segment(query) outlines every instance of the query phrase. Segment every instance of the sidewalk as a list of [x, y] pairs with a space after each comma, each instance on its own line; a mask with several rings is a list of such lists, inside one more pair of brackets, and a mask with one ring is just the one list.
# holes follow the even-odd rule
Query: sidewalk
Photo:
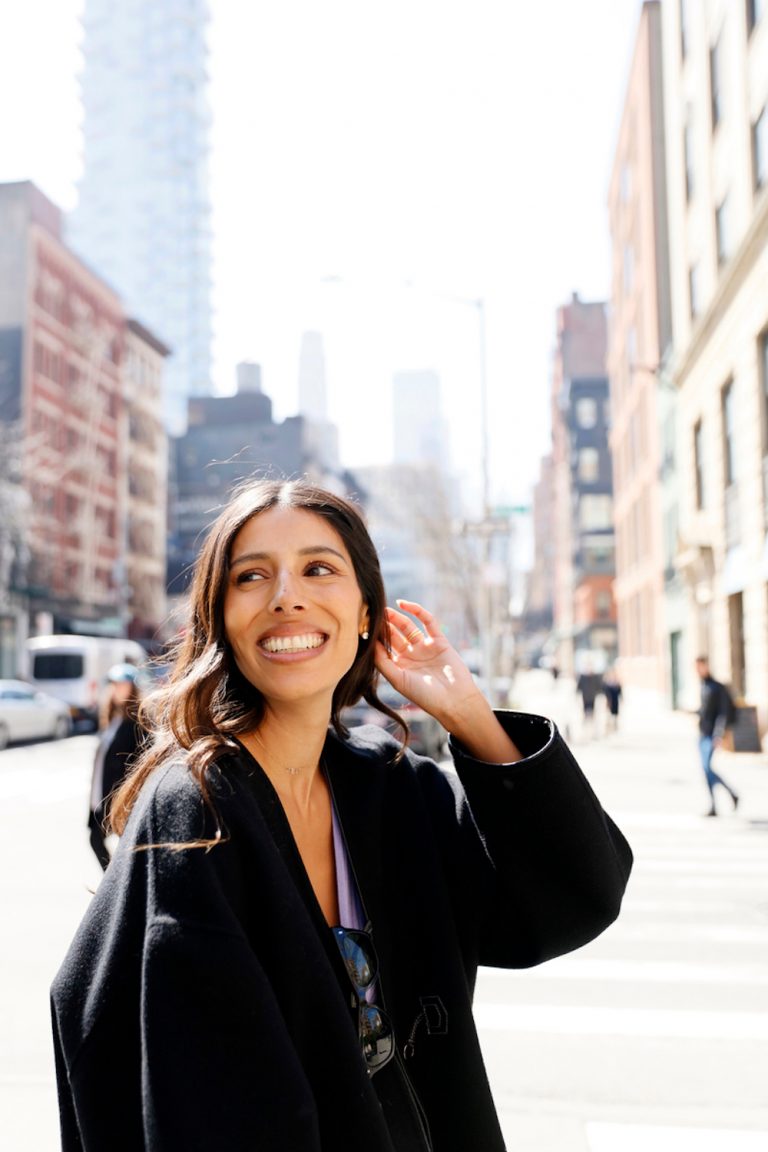
[[[635, 813], [689, 813], [693, 818], [702, 815], [708, 806], [708, 795], [699, 763], [696, 716], [647, 706], [632, 699], [630, 692], [622, 703], [617, 732], [605, 733], [605, 713], [603, 697], [598, 700], [593, 734], [584, 729], [580, 699], [571, 678], [561, 676], [556, 681], [543, 669], [519, 672], [511, 693], [510, 707], [547, 716], [555, 721], [588, 776], [597, 783], [599, 794], [608, 806], [618, 801], [623, 809], [630, 799]], [[740, 794], [739, 816], [768, 828], [768, 754], [716, 750], [714, 767]], [[725, 816], [731, 813], [730, 800], [718, 794], [718, 811]]]
[[768, 926], [765, 913], [765, 877], [768, 864], [768, 755], [716, 751], [715, 766], [741, 795], [735, 812], [727, 795], [717, 798], [719, 819], [703, 818], [710, 802], [698, 756], [696, 716], [644, 707], [627, 693], [617, 732], [607, 734], [599, 716], [595, 735], [582, 731], [580, 702], [573, 681], [537, 671], [519, 674], [509, 706], [553, 717], [605, 808], [627, 837], [634, 853], [634, 865], [619, 919], [591, 943], [572, 953], [521, 973], [481, 969], [475, 1005], [483, 1049], [508, 1146], [528, 1152], [675, 1152], [768, 1152], [768, 1112], [765, 1089], [765, 1042], [768, 1037]]

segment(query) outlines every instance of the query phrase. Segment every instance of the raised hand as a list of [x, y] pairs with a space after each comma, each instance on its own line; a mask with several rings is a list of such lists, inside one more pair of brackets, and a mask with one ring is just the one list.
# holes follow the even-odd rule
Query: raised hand
[[397, 691], [436, 718], [447, 731], [459, 739], [474, 757], [491, 763], [512, 762], [521, 759], [521, 755], [496, 718], [489, 704], [479, 690], [469, 670], [442, 633], [437, 622], [430, 612], [418, 603], [399, 599], [398, 606], [408, 612], [387, 608], [390, 637], [389, 651], [380, 641], [376, 646], [376, 663], [379, 670]]
[[[436, 717], [449, 730], [449, 718], [481, 694], [469, 670], [442, 633], [434, 616], [420, 604], [400, 599], [397, 604], [411, 614], [391, 608], [386, 609], [390, 635], [390, 651], [380, 641], [376, 647], [376, 663], [379, 670], [396, 690], [415, 704]], [[412, 616], [420, 622], [415, 623]]]

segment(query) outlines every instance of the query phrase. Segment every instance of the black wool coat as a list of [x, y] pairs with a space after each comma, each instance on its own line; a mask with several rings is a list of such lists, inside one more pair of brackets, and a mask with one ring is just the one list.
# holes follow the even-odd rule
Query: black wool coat
[[631, 865], [630, 848], [601, 805], [553, 725], [539, 717], [501, 712], [501, 721], [526, 758], [512, 765], [483, 765], [453, 746], [457, 775], [410, 753], [395, 761], [398, 744], [378, 727], [358, 728], [344, 742], [330, 732], [323, 759], [379, 958], [378, 999], [395, 1023], [397, 1057], [370, 1079], [360, 1053], [348, 978], [312, 890], [277, 795], [259, 765], [243, 748], [220, 759], [212, 789], [226, 839], [213, 849], [162, 847], [212, 833], [213, 825], [196, 786], [182, 764], [157, 771], [145, 786], [123, 837], [52, 987], [54, 1034], [64, 1152], [421, 1152], [500, 1152], [504, 1148], [470, 1009], [477, 966], [526, 967], [579, 947], [605, 929], [617, 916]]
[[[98, 821], [102, 823], [106, 816], [106, 801], [126, 775], [145, 737], [145, 732], [134, 718], [126, 716], [122, 720], [105, 749], [103, 763], [101, 767], [100, 779], [94, 781], [96, 796], [91, 796], [91, 802], [96, 801], [94, 812]], [[106, 733], [101, 733], [100, 742], [106, 742]], [[98, 758], [94, 761], [94, 774], [97, 770]]]

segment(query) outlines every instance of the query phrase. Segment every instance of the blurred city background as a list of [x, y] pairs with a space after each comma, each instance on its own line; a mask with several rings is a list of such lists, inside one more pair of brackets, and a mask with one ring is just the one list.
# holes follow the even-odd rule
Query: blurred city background
[[[394, 2], [384, 9], [346, 2], [233, 5], [214, 0], [28, 0], [22, 9], [2, 3], [0, 194], [0, 679], [17, 705], [43, 651], [34, 685], [56, 695], [75, 636], [122, 660], [137, 651], [160, 657], [184, 624], [184, 588], [207, 528], [236, 482], [255, 474], [306, 476], [360, 501], [380, 552], [388, 595], [429, 605], [496, 704], [542, 709], [559, 720], [649, 860], [624, 940], [548, 985], [560, 1007], [575, 995], [574, 1028], [588, 1053], [609, 1034], [653, 1038], [613, 1067], [597, 1050], [590, 1066], [606, 1093], [570, 1079], [539, 1035], [542, 1081], [494, 1048], [495, 1022], [480, 1011], [511, 1147], [569, 1152], [632, 1152], [636, 1148], [767, 1150], [768, 904], [755, 879], [768, 861], [768, 771], [763, 756], [768, 717], [768, 10], [765, 0], [586, 0], [545, 4]], [[38, 843], [25, 889], [15, 863], [1, 889], [17, 920], [62, 901], [53, 937], [35, 914], [42, 987], [77, 920], [63, 880], [98, 882], [79, 855], [67, 859], [66, 837], [76, 837], [94, 738], [81, 732], [64, 743], [14, 746], [0, 753], [6, 852], [26, 856], [35, 821], [63, 860], [55, 891]], [[702, 828], [693, 712], [700, 694], [693, 660], [702, 651], [738, 701], [737, 722], [722, 753], [747, 782], [739, 815]], [[45, 1137], [11, 1126], [14, 1148], [51, 1149], [52, 1076], [40, 1025], [30, 1042], [19, 1010], [8, 1006], [10, 1029], [29, 1059], [0, 1072], [0, 1103], [39, 1101]], [[623, 688], [620, 724], [610, 731], [601, 704], [593, 732], [584, 730], [573, 689], [580, 674], [614, 675]], [[105, 673], [100, 664], [69, 711], [93, 719]], [[492, 1001], [538, 996], [534, 983], [492, 988]], [[599, 999], [606, 985], [629, 999], [612, 1026], [595, 1024], [619, 999]], [[38, 736], [69, 731], [51, 704]], [[27, 979], [27, 959], [5, 959], [8, 980]], [[714, 1012], [712, 1001], [734, 986], [742, 999]], [[524, 1014], [503, 1015], [513, 1032], [535, 1027]], [[715, 1063], [724, 1043], [734, 1076]], [[0, 745], [14, 736], [0, 717]]]

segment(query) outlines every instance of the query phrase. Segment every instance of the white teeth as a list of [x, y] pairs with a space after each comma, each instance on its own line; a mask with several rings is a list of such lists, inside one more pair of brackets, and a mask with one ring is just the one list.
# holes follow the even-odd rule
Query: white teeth
[[317, 634], [308, 634], [304, 635], [282, 636], [267, 637], [261, 642], [261, 646], [269, 652], [287, 652], [300, 651], [317, 648], [324, 642], [324, 636]]

